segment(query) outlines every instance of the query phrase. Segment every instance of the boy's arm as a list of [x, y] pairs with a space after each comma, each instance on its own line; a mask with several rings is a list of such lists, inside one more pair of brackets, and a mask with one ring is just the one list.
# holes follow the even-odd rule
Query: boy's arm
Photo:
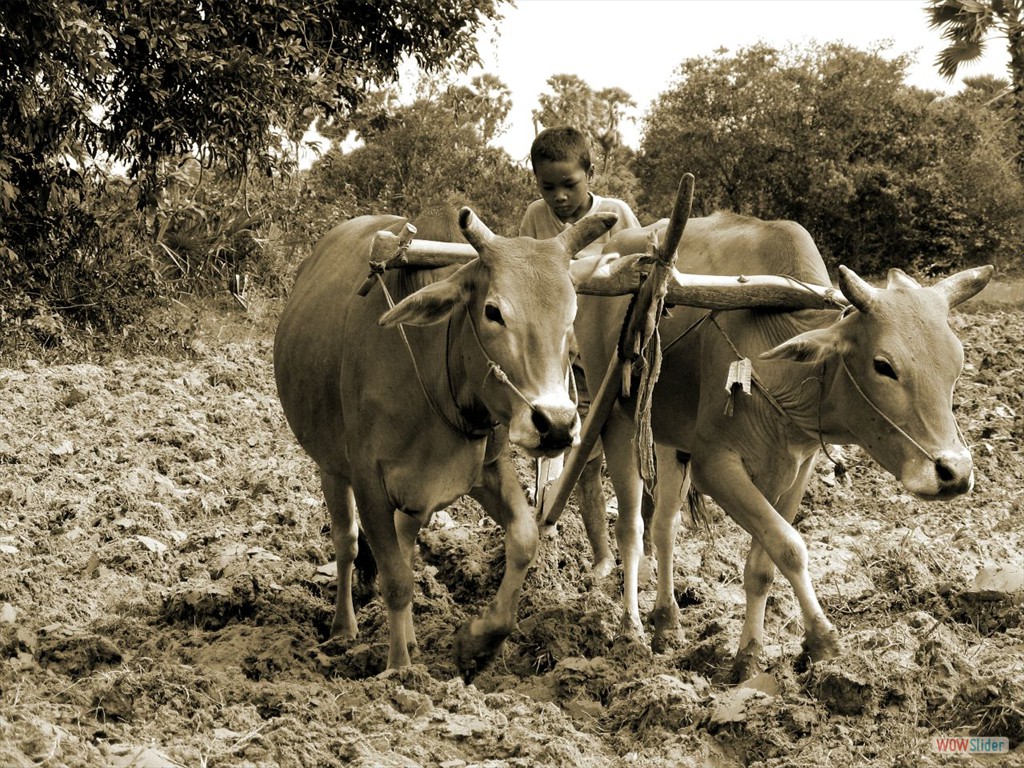
[[626, 202], [621, 202], [622, 209], [619, 213], [619, 219], [614, 229], [615, 231], [622, 229], [638, 228], [641, 226], [637, 217]]

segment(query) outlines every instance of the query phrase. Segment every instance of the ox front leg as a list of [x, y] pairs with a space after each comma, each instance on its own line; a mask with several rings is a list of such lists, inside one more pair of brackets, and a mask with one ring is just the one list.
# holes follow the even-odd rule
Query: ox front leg
[[503, 529], [505, 536], [505, 572], [495, 599], [481, 614], [461, 627], [455, 641], [456, 662], [464, 678], [469, 681], [493, 659], [505, 639], [516, 627], [516, 617], [521, 593], [527, 572], [536, 557], [539, 544], [539, 532], [533, 509], [528, 504], [513, 466], [505, 454], [501, 454], [495, 461], [484, 468], [483, 484], [469, 493]]
[[779, 501], [781, 513], [766, 500], [750, 479], [737, 456], [729, 454], [716, 460], [708, 472], [701, 471], [700, 487], [711, 495], [727, 513], [752, 536], [753, 542], [744, 570], [744, 585], [747, 601], [747, 608], [737, 656], [732, 673], [734, 679], [743, 680], [759, 671], [763, 647], [763, 627], [767, 595], [777, 567], [789, 581], [800, 606], [805, 629], [804, 649], [814, 661], [831, 658], [840, 652], [838, 635], [822, 610], [809, 575], [807, 550], [803, 539], [790, 523], [796, 512], [809, 478], [813, 460], [806, 461], [799, 471], [797, 481]]
[[[732, 672], [733, 681], [739, 682], [756, 674], [762, 669], [763, 633], [767, 597], [774, 579], [775, 565], [766, 549], [755, 539], [748, 554], [744, 572], [744, 585], [747, 607], [737, 655]], [[838, 634], [824, 614], [808, 616], [804, 611], [804, 650], [814, 662], [839, 655], [841, 648]], [[787, 524], [791, 524], [797, 513], [812, 472], [815, 457], [811, 456], [800, 468], [795, 483], [780, 499], [777, 505], [778, 512]], [[812, 586], [811, 596], [815, 599]]]
[[[388, 669], [395, 669], [411, 664], [410, 649], [415, 643], [415, 637], [411, 635], [414, 577], [410, 554], [400, 541], [394, 510], [389, 500], [382, 494], [358, 494], [357, 499], [363, 531], [379, 570], [380, 593], [387, 609], [389, 633]], [[402, 526], [402, 537], [416, 536], [413, 529], [418, 530], [419, 524], [414, 518], [410, 518], [407, 525]]]
[[336, 609], [331, 628], [331, 636], [349, 640], [355, 639], [358, 631], [352, 597], [353, 564], [358, 552], [358, 530], [355, 501], [350, 483], [346, 478], [321, 471], [321, 485], [331, 519], [331, 532], [335, 553], [337, 573], [337, 588]]

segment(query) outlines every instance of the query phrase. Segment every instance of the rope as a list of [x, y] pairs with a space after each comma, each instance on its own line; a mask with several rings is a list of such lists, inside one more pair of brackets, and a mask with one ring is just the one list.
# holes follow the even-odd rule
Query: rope
[[486, 380], [487, 375], [493, 375], [497, 381], [505, 385], [526, 404], [527, 408], [533, 409], [532, 403], [509, 378], [497, 362], [492, 359], [487, 352], [481, 340], [474, 320], [471, 313], [467, 312], [467, 317], [477, 343], [486, 361], [488, 370], [484, 378]]
[[[844, 371], [858, 393], [865, 402], [891, 427], [900, 434], [921, 453], [935, 464], [938, 460], [924, 448], [880, 409], [875, 404], [862, 389], [854, 377], [847, 364], [844, 355], [839, 355], [840, 362]], [[959, 427], [957, 424], [957, 430], [959, 434]]]
[[[845, 355], [839, 353], [839, 360], [843, 371], [863, 401], [867, 403], [886, 424], [900, 435], [930, 461], [934, 463], [938, 460], [876, 405], [862, 388], [849, 368]], [[801, 431], [803, 431], [792, 417], [770, 392], [755, 371], [751, 367], [751, 381], [776, 411], [782, 415]], [[823, 432], [821, 422], [821, 406], [824, 394], [825, 376], [825, 367], [823, 363], [819, 384], [818, 409], [818, 424], [817, 437], [825, 455], [837, 468], [841, 467], [845, 470], [844, 465], [832, 457], [823, 439]], [[713, 316], [712, 321], [737, 357], [741, 359], [745, 359], [730, 338]], [[958, 435], [963, 443], [962, 433], [958, 424], [956, 424]]]
[[[407, 337], [403, 324], [398, 324], [398, 329], [401, 337], [409, 354], [418, 384], [431, 409], [452, 432], [468, 440], [476, 440], [484, 437], [492, 431], [489, 429], [481, 434], [478, 430], [468, 430], [454, 423], [444, 412], [440, 405], [431, 394], [426, 385], [410, 343]], [[382, 272], [377, 272], [376, 275], [390, 309], [394, 308], [395, 304], [382, 277]], [[448, 365], [447, 341], [446, 337], [445, 363], [446, 369]], [[449, 387], [451, 390], [450, 374], [449, 372]]]
[[[642, 352], [644, 367], [638, 387], [636, 412], [637, 418], [635, 439], [637, 444], [638, 462], [641, 477], [648, 492], [653, 494], [656, 477], [656, 469], [653, 444], [653, 431], [650, 414], [654, 389], [660, 374], [662, 354], [658, 325], [656, 322], [651, 336]], [[662, 302], [659, 301], [659, 313]]]

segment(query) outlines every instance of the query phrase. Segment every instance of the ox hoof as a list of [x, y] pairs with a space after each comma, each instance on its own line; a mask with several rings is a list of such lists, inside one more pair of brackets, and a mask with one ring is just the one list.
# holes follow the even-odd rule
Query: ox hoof
[[633, 639], [641, 642], [645, 641], [646, 635], [641, 622], [638, 617], [635, 618], [627, 613], [621, 619], [619, 630], [619, 636]]
[[613, 557], [609, 556], [597, 561], [590, 571], [590, 577], [595, 583], [607, 579], [612, 573], [615, 567], [615, 561]]
[[838, 633], [827, 620], [821, 620], [816, 622], [806, 630], [802, 646], [804, 654], [813, 662], [823, 661], [841, 655], [841, 644]]
[[542, 523], [539, 527], [539, 531], [541, 539], [550, 540], [556, 539], [558, 535], [557, 526], [554, 524]]
[[456, 635], [454, 645], [454, 652], [456, 664], [465, 683], [470, 683], [477, 674], [485, 669], [495, 657], [508, 633], [496, 630], [475, 635], [471, 628], [472, 622], [468, 622], [459, 629]]
[[656, 653], [663, 653], [671, 647], [676, 646], [681, 636], [679, 629], [679, 609], [674, 603], [668, 607], [656, 608], [650, 615], [650, 620], [654, 627], [651, 648]]
[[737, 684], [753, 677], [761, 672], [764, 667], [764, 648], [757, 640], [751, 640], [742, 648], [738, 651], [730, 672], [730, 682]]

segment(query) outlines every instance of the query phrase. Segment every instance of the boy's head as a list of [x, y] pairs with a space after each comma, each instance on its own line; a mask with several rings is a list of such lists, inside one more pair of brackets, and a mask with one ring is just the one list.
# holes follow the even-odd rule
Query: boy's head
[[531, 162], [541, 196], [549, 207], [562, 222], [573, 223], [586, 214], [590, 206], [589, 184], [593, 176], [589, 145], [585, 136], [575, 128], [564, 126], [542, 130], [536, 137], [531, 147]]

